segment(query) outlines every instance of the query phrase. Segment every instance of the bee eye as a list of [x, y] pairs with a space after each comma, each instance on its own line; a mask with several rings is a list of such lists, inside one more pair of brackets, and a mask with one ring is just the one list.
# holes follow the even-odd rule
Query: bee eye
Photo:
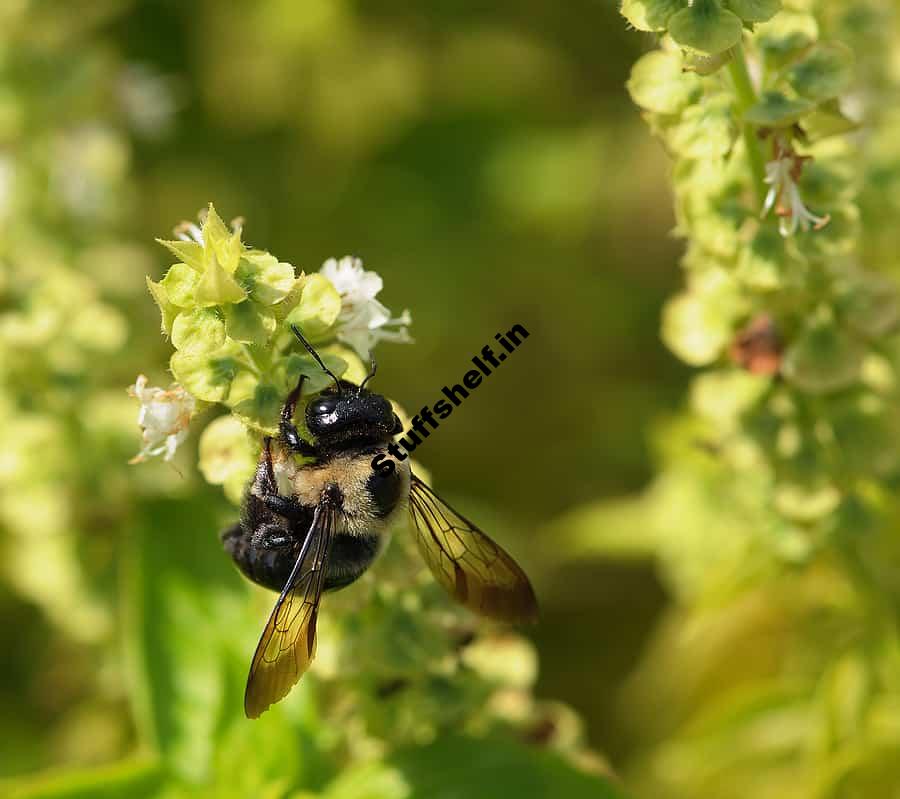
[[317, 415], [326, 414], [333, 410], [333, 403], [326, 399], [320, 399], [312, 405], [311, 411]]

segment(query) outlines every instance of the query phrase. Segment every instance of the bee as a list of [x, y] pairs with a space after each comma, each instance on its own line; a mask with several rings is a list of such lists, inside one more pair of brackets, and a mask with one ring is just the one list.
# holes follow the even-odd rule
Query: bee
[[[278, 439], [265, 438], [257, 468], [246, 492], [240, 521], [222, 533], [222, 543], [241, 572], [252, 581], [280, 593], [252, 658], [244, 699], [246, 717], [255, 718], [285, 696], [308, 668], [315, 655], [317, 616], [322, 593], [342, 589], [356, 581], [373, 563], [386, 544], [391, 529], [408, 509], [420, 552], [437, 581], [461, 604], [480, 615], [508, 622], [534, 621], [538, 606], [527, 576], [510, 555], [446, 502], [412, 472], [406, 460], [390, 471], [372, 468], [372, 460], [384, 453], [403, 427], [388, 400], [364, 387], [375, 374], [376, 364], [359, 386], [337, 378], [295, 326], [291, 330], [334, 383], [307, 404], [304, 421], [313, 441], [303, 440], [293, 420], [304, 382], [303, 374], [282, 407]], [[275, 456], [279, 455], [280, 481], [276, 479]], [[293, 454], [309, 459], [299, 464]]]

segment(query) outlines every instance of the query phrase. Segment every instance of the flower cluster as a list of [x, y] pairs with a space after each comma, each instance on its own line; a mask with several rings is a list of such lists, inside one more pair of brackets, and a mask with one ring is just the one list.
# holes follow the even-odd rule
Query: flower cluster
[[[176, 239], [160, 241], [179, 259], [158, 283], [148, 279], [148, 287], [162, 315], [162, 328], [176, 348], [169, 365], [183, 392], [197, 402], [197, 410], [209, 403], [222, 403], [242, 425], [258, 435], [275, 433], [282, 402], [302, 374], [307, 376], [306, 393], [315, 394], [330, 380], [299, 344], [289, 328], [295, 324], [318, 349], [334, 374], [358, 381], [365, 373], [364, 361], [379, 340], [410, 341], [406, 326], [412, 321], [408, 312], [395, 319], [377, 297], [383, 286], [379, 275], [365, 270], [359, 258], [328, 259], [319, 273], [296, 274], [293, 266], [262, 250], [243, 244], [241, 220], [226, 226], [211, 204], [200, 225], [184, 222], [176, 228]], [[178, 439], [167, 437], [166, 449], [151, 443], [141, 454], [168, 453], [184, 436], [178, 431]]]

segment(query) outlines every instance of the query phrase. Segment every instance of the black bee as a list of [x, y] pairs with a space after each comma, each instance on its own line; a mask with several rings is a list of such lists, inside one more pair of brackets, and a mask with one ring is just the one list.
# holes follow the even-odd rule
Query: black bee
[[[248, 718], [255, 718], [288, 693], [314, 658], [318, 607], [322, 592], [346, 587], [358, 579], [379, 555], [397, 518], [408, 507], [416, 530], [419, 549], [438, 582], [458, 601], [479, 614], [507, 621], [532, 621], [537, 615], [536, 599], [527, 577], [511, 557], [477, 527], [454, 510], [412, 473], [406, 460], [389, 473], [372, 468], [373, 457], [385, 453], [402, 426], [387, 399], [364, 388], [375, 372], [375, 366], [360, 386], [336, 378], [295, 326], [295, 335], [335, 383], [307, 405], [305, 419], [314, 442], [303, 441], [292, 419], [303, 389], [303, 375], [282, 408], [278, 441], [266, 437], [256, 472], [247, 489], [240, 522], [222, 533], [224, 547], [247, 578], [280, 594], [253, 656], [243, 704]], [[298, 465], [292, 453], [314, 459]], [[276, 461], [279, 469], [282, 492], [276, 477]]]

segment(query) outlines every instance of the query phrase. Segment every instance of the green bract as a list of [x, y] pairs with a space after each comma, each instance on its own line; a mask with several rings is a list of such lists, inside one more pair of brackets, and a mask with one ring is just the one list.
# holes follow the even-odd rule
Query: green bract
[[621, 7], [621, 13], [636, 29], [650, 32], [661, 31], [665, 30], [669, 19], [675, 12], [679, 11], [687, 6], [687, 0], [623, 0]]
[[854, 60], [852, 52], [848, 47], [836, 42], [830, 42], [817, 45], [799, 61], [795, 63], [787, 70], [786, 78], [797, 94], [811, 101], [822, 102], [835, 99], [849, 88], [853, 78], [853, 66]]
[[694, 75], [683, 71], [683, 58], [676, 52], [654, 51], [645, 55], [634, 64], [627, 86], [634, 101], [646, 110], [665, 114], [676, 114], [691, 102], [700, 88], [700, 80]]
[[744, 115], [745, 120], [755, 125], [763, 127], [787, 127], [797, 123], [814, 108], [814, 104], [810, 101], [799, 99], [791, 99], [781, 92], [772, 90], [763, 93], [758, 102], [749, 108]]
[[727, 7], [745, 22], [749, 23], [764, 22], [769, 20], [781, 9], [782, 4], [781, 0], [727, 0]]
[[841, 109], [838, 101], [830, 101], [822, 104], [812, 112], [807, 115], [799, 122], [809, 142], [813, 143], [832, 136], [840, 136], [854, 131], [859, 127], [858, 123], [846, 116]]
[[223, 486], [227, 497], [236, 504], [240, 502], [247, 483], [255, 469], [258, 455], [255, 443], [249, 435], [245, 426], [234, 416], [226, 415], [217, 418], [206, 426], [200, 438], [199, 447], [199, 467], [206, 480], [210, 483]]
[[179, 259], [159, 282], [148, 281], [148, 287], [161, 312], [163, 326], [176, 350], [169, 365], [174, 376], [197, 400], [226, 405], [244, 425], [258, 433], [275, 433], [277, 426], [277, 411], [301, 374], [307, 375], [306, 392], [320, 391], [329, 381], [293, 336], [289, 325], [297, 324], [311, 341], [324, 346], [323, 357], [335, 374], [342, 375], [347, 370], [365, 373], [358, 356], [342, 347], [340, 356], [330, 354], [343, 301], [334, 287], [322, 274], [296, 275], [292, 266], [261, 250], [247, 248], [242, 242], [240, 228], [228, 229], [211, 205], [195, 241], [161, 241]]
[[288, 313], [287, 322], [301, 327], [310, 340], [317, 341], [325, 337], [336, 321], [341, 310], [341, 299], [333, 285], [324, 276], [312, 274], [303, 283], [298, 305]]
[[682, 46], [706, 55], [715, 55], [739, 44], [742, 36], [742, 23], [738, 16], [727, 10], [716, 0], [695, 0], [690, 6], [674, 14], [668, 21], [668, 31], [675, 42]]

